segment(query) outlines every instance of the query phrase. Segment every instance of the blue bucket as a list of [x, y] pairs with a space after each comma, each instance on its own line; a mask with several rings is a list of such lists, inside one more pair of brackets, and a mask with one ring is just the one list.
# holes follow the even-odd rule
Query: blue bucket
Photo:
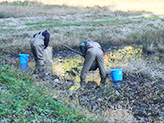
[[29, 54], [19, 54], [19, 58], [20, 68], [21, 71], [26, 71], [28, 68], [28, 58]]
[[122, 81], [123, 80], [122, 69], [112, 69], [110, 70], [112, 77], [113, 81]]

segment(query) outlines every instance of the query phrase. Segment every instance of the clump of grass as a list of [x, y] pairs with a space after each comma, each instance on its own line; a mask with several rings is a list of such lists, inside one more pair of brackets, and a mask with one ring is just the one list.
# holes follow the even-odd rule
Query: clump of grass
[[148, 31], [141, 35], [142, 34], [137, 35], [139, 34], [133, 34], [135, 35], [130, 37], [134, 39], [131, 39], [138, 44], [141, 44], [143, 47], [143, 52], [146, 53], [151, 54], [159, 51], [160, 49], [160, 52], [163, 48], [162, 44], [164, 43], [162, 43], [164, 40], [164, 30], [159, 30], [155, 31]]
[[149, 53], [147, 54], [151, 54], [155, 52], [155, 47], [154, 43], [150, 43], [152, 44], [146, 44], [148, 45], [144, 46], [143, 51]]
[[[161, 60], [160, 59], [158, 56], [154, 55], [150, 57], [151, 56], [146, 57], [145, 55], [143, 58], [143, 46], [135, 47], [129, 46], [127, 46], [123, 48], [118, 50], [114, 50], [113, 52], [108, 52], [107, 58], [105, 60], [105, 64], [107, 72], [109, 73], [110, 69], [121, 68], [123, 68], [124, 72], [127, 76], [130, 76], [135, 78], [137, 77], [141, 77], [155, 79], [164, 79], [163, 76], [163, 72], [162, 72], [164, 68], [157, 63]], [[149, 52], [153, 53], [155, 49], [153, 48], [155, 47], [154, 45], [150, 45], [149, 50]]]
[[0, 18], [5, 18], [5, 15], [2, 13], [0, 13]]
[[163, 72], [163, 67], [158, 65], [159, 64], [155, 64], [153, 61], [151, 64], [151, 61], [149, 62], [142, 60], [134, 60], [136, 61], [127, 62], [125, 66], [123, 66], [124, 74], [125, 72], [127, 76], [130, 76], [134, 78], [148, 78], [153, 80], [160, 79], [164, 80], [163, 74], [162, 70]]
[[104, 118], [104, 122], [107, 121], [105, 122], [110, 122], [113, 123], [115, 122], [122, 123], [120, 122], [124, 123], [122, 122], [128, 123], [133, 122], [137, 122], [133, 115], [132, 116], [132, 112], [130, 110], [124, 109], [122, 107], [118, 107], [120, 108], [114, 110], [112, 109], [107, 110], [104, 112], [102, 112], [102, 115], [107, 118]]
[[[16, 1], [9, 3], [8, 2], [4, 4], [6, 4], [18, 6], [26, 6], [30, 5], [39, 4], [38, 2], [34, 1], [28, 1], [24, 0], [26, 1]], [[2, 2], [2, 4], [3, 4], [3, 3]]]
[[157, 44], [157, 47], [160, 52], [164, 52], [164, 40], [160, 42]]

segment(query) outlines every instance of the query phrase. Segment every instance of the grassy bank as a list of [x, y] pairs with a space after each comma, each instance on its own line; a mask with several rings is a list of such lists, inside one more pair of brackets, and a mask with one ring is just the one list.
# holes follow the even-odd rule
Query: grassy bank
[[81, 111], [79, 111], [80, 109], [71, 108], [65, 104], [60, 101], [55, 100], [45, 91], [47, 90], [42, 90], [41, 88], [34, 85], [34, 83], [29, 75], [16, 70], [8, 66], [0, 66], [0, 117], [0, 121], [1, 123], [10, 122], [70, 122], [74, 123], [79, 122], [99, 122], [97, 121], [99, 120], [95, 121], [95, 119], [87, 118], [87, 116]]

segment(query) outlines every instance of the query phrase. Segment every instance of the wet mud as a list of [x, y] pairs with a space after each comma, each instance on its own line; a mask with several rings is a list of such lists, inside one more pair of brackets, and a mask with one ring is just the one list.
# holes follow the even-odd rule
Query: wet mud
[[[78, 100], [79, 104], [84, 107], [93, 112], [93, 111], [102, 110], [106, 111], [108, 109], [116, 110], [122, 107], [123, 108], [128, 110], [132, 112], [137, 121], [148, 122], [153, 122], [160, 121], [164, 120], [164, 81], [160, 79], [156, 80], [153, 80], [148, 77], [135, 75], [135, 77], [125, 73], [123, 73], [123, 81], [118, 82], [114, 82], [111, 77], [109, 72], [106, 84], [104, 87], [99, 86], [100, 84], [100, 80], [99, 71], [89, 72], [86, 79], [87, 85], [82, 88], [79, 83], [80, 81], [79, 77], [80, 73], [83, 63], [83, 58], [80, 56], [68, 50], [60, 51], [53, 53], [53, 60], [55, 67], [59, 67], [54, 71], [57, 71], [58, 75], [52, 72], [52, 63], [47, 70], [49, 76], [46, 79], [52, 83], [52, 89], [63, 91], [63, 93], [67, 93], [67, 97], [71, 100]], [[9, 54], [7, 55], [3, 55], [0, 57], [1, 61], [1, 64], [6, 64], [15, 67], [19, 70], [19, 59], [18, 55], [13, 56]], [[30, 53], [28, 64], [29, 69], [26, 71], [32, 74], [33, 68], [35, 67], [35, 63], [33, 58]], [[69, 91], [72, 93], [68, 94], [68, 92]], [[63, 65], [67, 63], [69, 65]]]

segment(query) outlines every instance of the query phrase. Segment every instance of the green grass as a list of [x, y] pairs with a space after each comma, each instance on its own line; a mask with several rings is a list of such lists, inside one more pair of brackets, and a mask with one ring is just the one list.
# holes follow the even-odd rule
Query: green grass
[[24, 0], [26, 1], [21, 2], [23, 1], [19, 1], [9, 2], [5, 1], [7, 2], [1, 2], [0, 5], [8, 5], [21, 6], [27, 6], [32, 4], [36, 4], [38, 3], [34, 1], [30, 1], [26, 0], [28, 1]]
[[24, 25], [29, 26], [33, 26], [40, 27], [41, 28], [46, 26], [47, 27], [60, 27], [75, 26], [90, 25], [97, 25], [102, 24], [109, 23], [113, 24], [123, 22], [128, 22], [132, 20], [129, 19], [123, 19], [119, 20], [110, 20], [96, 21], [84, 22], [78, 23], [74, 23], [60, 24], [56, 24], [52, 21], [43, 22], [33, 23], [27, 23]]
[[[130, 19], [117, 19], [109, 20], [104, 18], [103, 20], [97, 20], [99, 21], [95, 20], [86, 22], [83, 21], [79, 23], [75, 23], [72, 21], [67, 23], [63, 22], [55, 21], [50, 19], [46, 21], [39, 22], [33, 23], [29, 23], [23, 24], [26, 26], [28, 27], [25, 27], [27, 31], [32, 30], [40, 30], [45, 28], [60, 27], [64, 27], [79, 26], [92, 26], [90, 25], [95, 26], [93, 25], [100, 26], [98, 25], [103, 26], [100, 24], [120, 24], [129, 22], [133, 23], [135, 21], [146, 19], [156, 19], [161, 17], [157, 16], [152, 16], [150, 17], [141, 17]], [[5, 28], [2, 28], [0, 32], [2, 32], [3, 35], [5, 33], [3, 32], [9, 31], [13, 31], [14, 29], [15, 28], [20, 26], [13, 26], [5, 25], [0, 26]], [[20, 32], [23, 29], [19, 29]]]
[[73, 123], [82, 122], [80, 123], [87, 122], [96, 122], [92, 120], [85, 117], [84, 113], [82, 113], [76, 109], [70, 108], [66, 105], [59, 101], [55, 101], [54, 99], [49, 96], [44, 96], [45, 91], [41, 89], [33, 84], [32, 79], [27, 73], [23, 73], [12, 68], [8, 66], [1, 65], [0, 68], [0, 117], [0, 121], [1, 123], [10, 122], [58, 122]]
[[95, 21], [97, 20], [92, 21], [77, 23], [71, 23], [59, 24], [55, 24], [55, 21], [51, 20], [45, 22], [31, 23], [27, 23], [24, 25], [29, 26], [35, 26], [39, 27], [37, 26], [41, 27], [41, 28], [46, 26], [47, 27], [60, 27], [75, 26], [90, 25], [96, 25], [109, 23], [110, 24], [114, 24], [127, 22], [131, 22], [143, 19], [158, 19], [161, 17], [157, 16], [153, 16], [149, 17], [141, 17], [130, 19], [121, 19], [117, 20], [119, 19], [113, 20], [107, 20]]
[[79, 26], [84, 26], [93, 25], [108, 24], [116, 24], [128, 22], [132, 22], [143, 19], [156, 19], [161, 17], [158, 16], [155, 16], [151, 17], [142, 17], [130, 19], [121, 19], [117, 20], [119, 19], [113, 20], [107, 20], [95, 21], [97, 20], [92, 21], [77, 23], [71, 23], [73, 22], [68, 23], [60, 24], [62, 23], [56, 24], [55, 24], [56, 22], [52, 20], [44, 22], [32, 23], [27, 23], [24, 25], [29, 26], [30, 26], [36, 29], [41, 29], [47, 27], [45, 28], [60, 27], [64, 27]]
[[5, 18], [5, 15], [2, 13], [0, 13], [0, 18]]

